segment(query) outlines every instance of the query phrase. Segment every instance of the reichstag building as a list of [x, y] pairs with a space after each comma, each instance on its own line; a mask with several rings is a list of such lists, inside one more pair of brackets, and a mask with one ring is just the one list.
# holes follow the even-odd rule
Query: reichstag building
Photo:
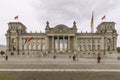
[[6, 35], [7, 45], [7, 49], [6, 51], [7, 55], [16, 56], [35, 56], [41, 57], [48, 54], [76, 54], [81, 56], [82, 57], [92, 57], [98, 55], [98, 54], [103, 55], [112, 54], [116, 53], [117, 43], [117, 37], [118, 35], [116, 30], [115, 29], [115, 23], [113, 22], [103, 22], [98, 25], [95, 33], [91, 33], [85, 32], [86, 33], [79, 32], [78, 34], [77, 30], [77, 26], [75, 20], [73, 23], [72, 27], [69, 27], [63, 24], [60, 24], [55, 26], [51, 28], [48, 21], [47, 22], [45, 28], [45, 32], [43, 33], [41, 32], [37, 33], [39, 32], [31, 33], [33, 32], [27, 33], [26, 28], [26, 26], [20, 22], [9, 22], [8, 25], [8, 29]]

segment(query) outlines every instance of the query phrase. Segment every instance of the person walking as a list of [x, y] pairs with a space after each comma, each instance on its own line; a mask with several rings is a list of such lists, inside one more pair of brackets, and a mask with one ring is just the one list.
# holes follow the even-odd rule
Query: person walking
[[73, 61], [76, 61], [76, 57], [77, 56], [73, 55]]
[[98, 54], [97, 58], [97, 62], [100, 63], [101, 59], [100, 54]]
[[53, 58], [56, 59], [56, 56], [54, 54]]
[[8, 56], [6, 54], [5, 58], [6, 62], [8, 60]]

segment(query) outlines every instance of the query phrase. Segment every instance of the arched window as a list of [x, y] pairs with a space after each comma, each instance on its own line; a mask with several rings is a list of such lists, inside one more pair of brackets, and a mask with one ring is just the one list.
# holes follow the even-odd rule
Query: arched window
[[111, 39], [109, 37], [107, 40], [107, 43], [111, 43]]
[[16, 39], [14, 38], [12, 38], [12, 43], [15, 43], [16, 41]]

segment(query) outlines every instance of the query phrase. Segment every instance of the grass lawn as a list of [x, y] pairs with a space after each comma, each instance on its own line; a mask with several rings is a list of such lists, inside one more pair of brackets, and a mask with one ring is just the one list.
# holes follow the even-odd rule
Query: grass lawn
[[16, 78], [18, 77], [5, 74], [0, 74], [0, 80], [20, 80], [18, 79]]
[[17, 72], [11, 72], [7, 71], [9, 72], [0, 72], [0, 80], [120, 80], [120, 72], [34, 72], [36, 71], [28, 72], [30, 71], [26, 72], [27, 71], [20, 72], [15, 71]]

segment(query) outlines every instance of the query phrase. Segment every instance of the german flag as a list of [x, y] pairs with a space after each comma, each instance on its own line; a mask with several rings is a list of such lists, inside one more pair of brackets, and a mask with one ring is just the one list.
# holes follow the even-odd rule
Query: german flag
[[33, 37], [32, 37], [28, 39], [28, 42], [32, 43], [33, 41]]
[[94, 15], [92, 11], [92, 17], [90, 23], [90, 27], [92, 28], [93, 27], [93, 23]]
[[15, 15], [14, 20], [18, 20], [18, 16], [16, 16]]
[[92, 12], [92, 17], [90, 22], [91, 32], [93, 32], [93, 28], [94, 20], [94, 12]]
[[102, 20], [104, 20], [106, 18], [105, 14], [101, 19]]

